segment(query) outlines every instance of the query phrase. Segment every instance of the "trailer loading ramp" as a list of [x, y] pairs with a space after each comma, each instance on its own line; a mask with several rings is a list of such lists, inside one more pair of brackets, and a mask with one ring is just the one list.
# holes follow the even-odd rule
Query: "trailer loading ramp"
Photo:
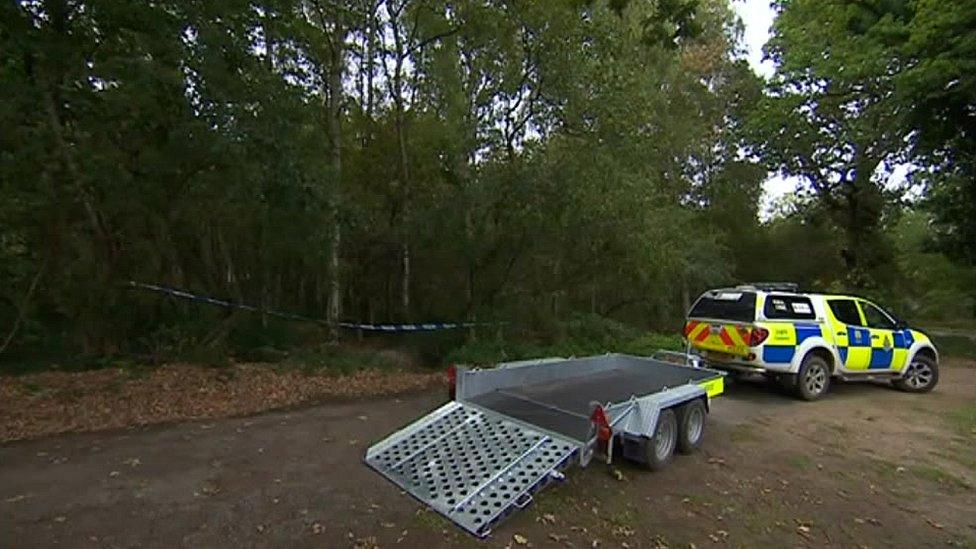
[[578, 442], [558, 437], [488, 413], [476, 407], [458, 402], [451, 402], [369, 449], [365, 460], [369, 465], [416, 498], [468, 531], [480, 537], [489, 534], [490, 526], [515, 509], [527, 505], [533, 493], [558, 476], [558, 471], [565, 467], [579, 448]]

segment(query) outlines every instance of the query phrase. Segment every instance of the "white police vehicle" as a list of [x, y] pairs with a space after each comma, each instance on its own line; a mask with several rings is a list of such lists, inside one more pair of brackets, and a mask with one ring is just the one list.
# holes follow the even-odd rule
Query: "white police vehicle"
[[800, 292], [794, 283], [763, 283], [707, 291], [692, 305], [684, 330], [689, 352], [699, 356], [710, 367], [737, 373], [762, 373], [769, 379], [794, 389], [804, 400], [815, 400], [827, 392], [832, 377], [850, 380], [890, 379], [895, 386], [908, 392], [927, 392], [935, 387], [939, 379], [938, 354], [930, 338], [870, 301], [856, 296], [808, 293]]

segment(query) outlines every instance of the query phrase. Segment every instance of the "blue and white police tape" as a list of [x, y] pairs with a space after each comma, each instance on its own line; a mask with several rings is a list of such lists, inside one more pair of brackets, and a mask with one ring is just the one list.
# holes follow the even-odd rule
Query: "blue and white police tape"
[[473, 327], [477, 325], [476, 323], [433, 323], [411, 324], [366, 324], [339, 322], [338, 325], [343, 328], [372, 331], [389, 332], [409, 332], [430, 331], [456, 329]]
[[[152, 291], [187, 300], [210, 304], [227, 308], [233, 308], [266, 314], [284, 319], [317, 323], [324, 325], [331, 324], [327, 320], [308, 317], [290, 313], [261, 308], [243, 303], [224, 300], [198, 295], [179, 289], [160, 285], [129, 281], [128, 287]], [[464, 322], [436, 323], [400, 324], [378, 324], [343, 322], [336, 323], [340, 328], [388, 333], [405, 332], [420, 332], [468, 328], [477, 326], [479, 323]]]

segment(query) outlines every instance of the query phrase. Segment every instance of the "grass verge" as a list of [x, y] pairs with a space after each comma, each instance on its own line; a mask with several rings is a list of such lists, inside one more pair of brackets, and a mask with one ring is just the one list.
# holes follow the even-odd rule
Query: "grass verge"
[[972, 402], [950, 412], [948, 418], [952, 426], [963, 436], [976, 436], [976, 402]]

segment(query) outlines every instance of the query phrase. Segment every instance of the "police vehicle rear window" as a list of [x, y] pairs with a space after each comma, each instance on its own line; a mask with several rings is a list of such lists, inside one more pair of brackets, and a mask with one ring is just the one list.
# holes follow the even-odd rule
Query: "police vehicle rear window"
[[725, 291], [715, 291], [706, 293], [696, 302], [689, 313], [690, 317], [719, 319], [746, 322], [754, 321], [756, 296], [755, 292]]
[[816, 318], [812, 304], [809, 298], [798, 296], [771, 295], [766, 298], [764, 309], [764, 314], [767, 319], [800, 319], [811, 320]]

